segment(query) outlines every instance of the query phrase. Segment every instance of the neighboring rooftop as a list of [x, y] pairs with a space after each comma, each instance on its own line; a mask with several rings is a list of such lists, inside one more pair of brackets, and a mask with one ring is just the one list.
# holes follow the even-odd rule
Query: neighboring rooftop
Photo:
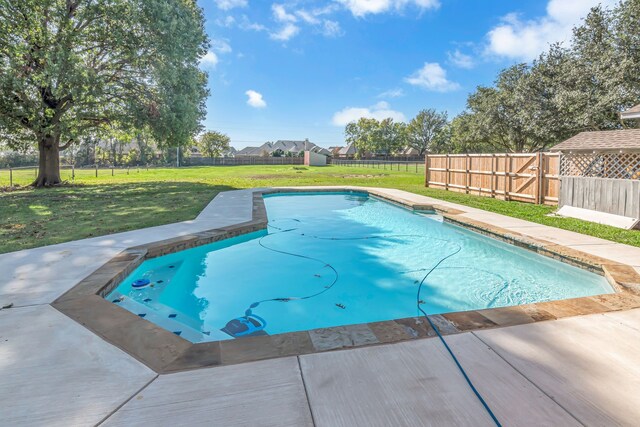
[[247, 147], [234, 154], [237, 156], [252, 156], [261, 155], [264, 153], [272, 154], [275, 150], [280, 150], [284, 152], [298, 153], [304, 151], [313, 151], [322, 154], [331, 155], [330, 151], [324, 148], [318, 146], [308, 140], [298, 141], [300, 140], [279, 140], [275, 142], [267, 142], [258, 147]]
[[640, 151], [640, 129], [627, 129], [623, 130], [597, 131], [582, 132], [551, 148], [552, 151], [617, 151], [621, 150], [630, 151]]
[[235, 153], [235, 156], [244, 156], [255, 155], [259, 155], [260, 153], [259, 147], [255, 147], [249, 146], [240, 150]]
[[354, 144], [350, 144], [346, 146], [341, 148], [338, 153], [340, 156], [344, 156], [353, 155], [357, 152], [356, 148]]

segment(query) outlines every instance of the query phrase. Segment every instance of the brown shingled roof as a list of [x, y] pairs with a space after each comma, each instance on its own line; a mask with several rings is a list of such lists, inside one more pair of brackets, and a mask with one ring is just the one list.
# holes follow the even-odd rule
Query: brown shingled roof
[[597, 131], [583, 132], [551, 148], [552, 151], [591, 151], [595, 150], [606, 151], [629, 150], [640, 151], [640, 129], [627, 129], [625, 130]]

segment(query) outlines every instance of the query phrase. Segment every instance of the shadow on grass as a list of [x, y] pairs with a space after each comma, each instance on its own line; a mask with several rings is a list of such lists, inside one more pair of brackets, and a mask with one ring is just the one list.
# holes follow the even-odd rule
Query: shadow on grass
[[0, 194], [0, 253], [9, 252], [85, 238], [193, 219], [220, 192], [236, 189], [232, 186], [185, 182], [168, 182], [164, 181], [102, 185], [85, 185], [65, 186], [43, 190], [29, 190]]

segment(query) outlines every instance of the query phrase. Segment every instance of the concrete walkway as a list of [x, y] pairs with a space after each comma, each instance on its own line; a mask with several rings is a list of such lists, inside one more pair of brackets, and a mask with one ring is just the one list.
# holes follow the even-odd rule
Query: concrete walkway
[[[440, 342], [432, 338], [394, 344], [284, 358], [158, 376], [155, 372], [49, 306], [51, 302], [124, 248], [251, 220], [252, 189], [219, 194], [195, 220], [191, 221], [0, 255], [0, 307], [13, 302], [12, 309], [0, 310], [0, 425], [154, 425], [289, 426], [491, 425], [491, 419], [470, 390]], [[452, 335], [446, 339], [503, 425], [638, 425], [640, 410], [640, 310], [630, 310]], [[640, 249], [396, 190], [377, 189], [416, 203], [443, 205], [466, 212], [463, 216], [634, 266], [640, 272]]]

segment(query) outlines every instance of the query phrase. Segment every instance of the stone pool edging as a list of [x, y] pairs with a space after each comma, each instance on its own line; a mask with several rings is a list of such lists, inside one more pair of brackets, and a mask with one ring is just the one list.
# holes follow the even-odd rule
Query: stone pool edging
[[367, 194], [412, 210], [437, 212], [442, 215], [445, 221], [570, 264], [604, 275], [614, 288], [615, 293], [507, 307], [440, 314], [429, 316], [443, 335], [475, 330], [516, 325], [573, 316], [631, 309], [640, 307], [640, 275], [630, 266], [591, 255], [564, 246], [511, 231], [486, 223], [459, 216], [464, 211], [437, 204], [419, 204], [378, 189], [345, 186], [325, 188], [276, 188], [255, 190], [252, 194], [252, 220], [234, 225], [213, 229], [151, 243], [126, 249], [84, 279], [53, 302], [52, 306], [112, 344], [120, 348], [158, 373], [172, 372], [355, 347], [382, 344], [437, 336], [424, 317], [416, 317], [279, 334], [194, 344], [108, 301], [104, 297], [145, 260], [253, 232], [266, 229], [268, 219], [263, 199], [264, 194], [291, 192], [328, 192], [349, 191]]

